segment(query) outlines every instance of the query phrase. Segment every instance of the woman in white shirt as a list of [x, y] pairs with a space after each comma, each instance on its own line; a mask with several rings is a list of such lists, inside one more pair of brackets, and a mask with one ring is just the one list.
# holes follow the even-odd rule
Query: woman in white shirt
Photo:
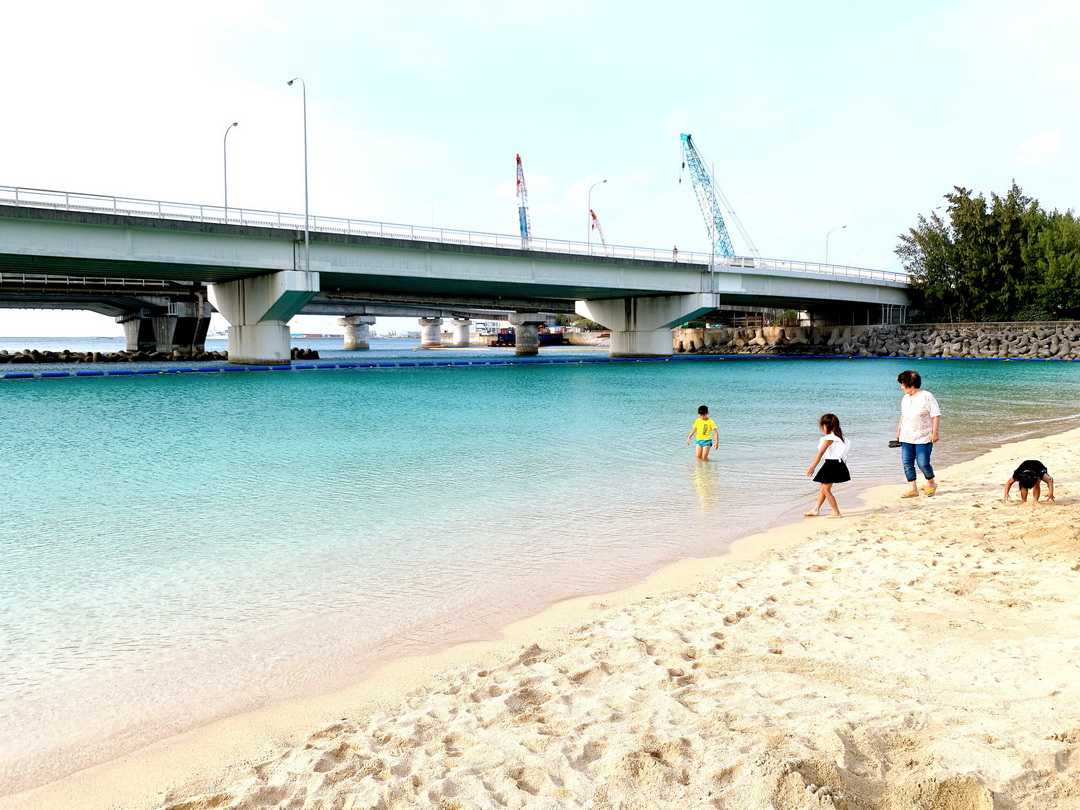
[[908, 370], [900, 373], [897, 379], [904, 392], [901, 404], [901, 416], [897, 427], [896, 438], [901, 444], [901, 453], [904, 472], [911, 489], [901, 497], [910, 498], [919, 496], [915, 468], [916, 462], [926, 479], [926, 487], [922, 490], [928, 497], [936, 493], [936, 483], [930, 459], [933, 446], [939, 439], [939, 427], [941, 412], [936, 399], [930, 392], [921, 389], [921, 377], [917, 372]]
[[819, 428], [824, 435], [820, 438], [816, 457], [806, 472], [808, 477], [813, 475], [818, 463], [824, 459], [821, 469], [813, 479], [820, 484], [819, 494], [816, 506], [803, 515], [810, 517], [817, 516], [823, 503], [827, 501], [834, 512], [830, 518], [838, 518], [842, 517], [834, 496], [831, 491], [833, 484], [850, 481], [850, 475], [846, 463], [846, 457], [850, 443], [844, 436], [837, 416], [826, 412], [819, 420]]

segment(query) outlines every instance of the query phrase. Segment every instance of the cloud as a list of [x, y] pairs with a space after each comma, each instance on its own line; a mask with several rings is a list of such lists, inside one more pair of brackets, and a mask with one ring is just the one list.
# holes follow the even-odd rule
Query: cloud
[[1019, 163], [1026, 168], [1047, 168], [1053, 164], [1061, 151], [1062, 143], [1062, 133], [1058, 130], [1050, 130], [1033, 136], [1021, 142], [1017, 147]]

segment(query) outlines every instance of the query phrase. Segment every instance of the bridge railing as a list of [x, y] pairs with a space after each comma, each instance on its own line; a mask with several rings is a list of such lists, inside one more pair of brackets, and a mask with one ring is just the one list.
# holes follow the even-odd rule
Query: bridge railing
[[[862, 268], [750, 257], [718, 258], [706, 253], [590, 243], [532, 237], [526, 245], [519, 235], [512, 235], [321, 216], [308, 216], [309, 231], [509, 249], [526, 249], [544, 252], [686, 264], [730, 266], [749, 273], [771, 270], [907, 283], [907, 274]], [[305, 215], [251, 209], [171, 202], [6, 186], [0, 186], [0, 204], [167, 219], [266, 227], [304, 231]]]
[[[308, 220], [309, 231], [459, 244], [470, 246], [536, 250], [544, 252], [565, 253], [660, 261], [673, 261], [709, 265], [711, 255], [694, 252], [678, 252], [629, 246], [609, 245], [533, 237], [524, 246], [521, 236], [313, 215]], [[157, 201], [101, 195], [0, 186], [0, 204], [78, 211], [287, 229], [303, 231], [305, 215], [252, 209]]]
[[94, 287], [116, 287], [145, 288], [149, 287], [167, 289], [183, 285], [194, 289], [197, 284], [158, 279], [82, 276], [73, 276], [54, 274], [36, 274], [0, 272], [0, 285], [55, 285], [65, 287], [79, 286]]
[[783, 260], [754, 257], [735, 257], [717, 260], [716, 265], [730, 267], [743, 272], [754, 273], [760, 270], [788, 272], [805, 275], [809, 274], [826, 275], [848, 278], [854, 278], [908, 284], [909, 278], [907, 273], [842, 265], [823, 264], [810, 262]]

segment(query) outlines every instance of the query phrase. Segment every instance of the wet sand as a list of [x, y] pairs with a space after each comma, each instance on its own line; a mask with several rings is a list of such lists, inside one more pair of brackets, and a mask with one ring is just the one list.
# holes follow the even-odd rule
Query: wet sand
[[[1080, 488], [1079, 429], [1065, 434], [1019, 442], [940, 471], [938, 495], [900, 501], [903, 486], [877, 487], [854, 509], [838, 487], [844, 520], [814, 518], [741, 540], [728, 557], [680, 562], [636, 587], [605, 596], [571, 600], [507, 629], [503, 640], [460, 645], [436, 655], [394, 662], [349, 690], [228, 718], [21, 796], [0, 799], [0, 808], [352, 808], [659, 808], [936, 810], [1080, 808]], [[1001, 487], [1019, 460], [1041, 458], [1057, 480], [1058, 503], [1002, 504]]]

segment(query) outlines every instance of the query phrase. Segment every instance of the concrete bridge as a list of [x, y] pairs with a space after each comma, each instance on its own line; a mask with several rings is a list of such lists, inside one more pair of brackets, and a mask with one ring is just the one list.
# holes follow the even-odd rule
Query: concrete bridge
[[708, 255], [538, 239], [522, 248], [520, 237], [319, 217], [309, 219], [310, 250], [305, 250], [304, 217], [279, 213], [0, 187], [0, 273], [59, 274], [92, 278], [138, 279], [209, 285], [209, 298], [229, 323], [229, 358], [236, 363], [284, 362], [289, 359], [289, 320], [319, 297], [335, 303], [347, 297], [376, 306], [500, 311], [517, 327], [520, 352], [535, 352], [538, 327], [547, 313], [574, 310], [612, 330], [612, 356], [656, 356], [672, 354], [670, 329], [730, 304], [809, 310], [819, 321], [880, 321], [880, 313], [908, 305], [907, 280], [903, 274], [849, 267], [746, 258], [717, 263]]

